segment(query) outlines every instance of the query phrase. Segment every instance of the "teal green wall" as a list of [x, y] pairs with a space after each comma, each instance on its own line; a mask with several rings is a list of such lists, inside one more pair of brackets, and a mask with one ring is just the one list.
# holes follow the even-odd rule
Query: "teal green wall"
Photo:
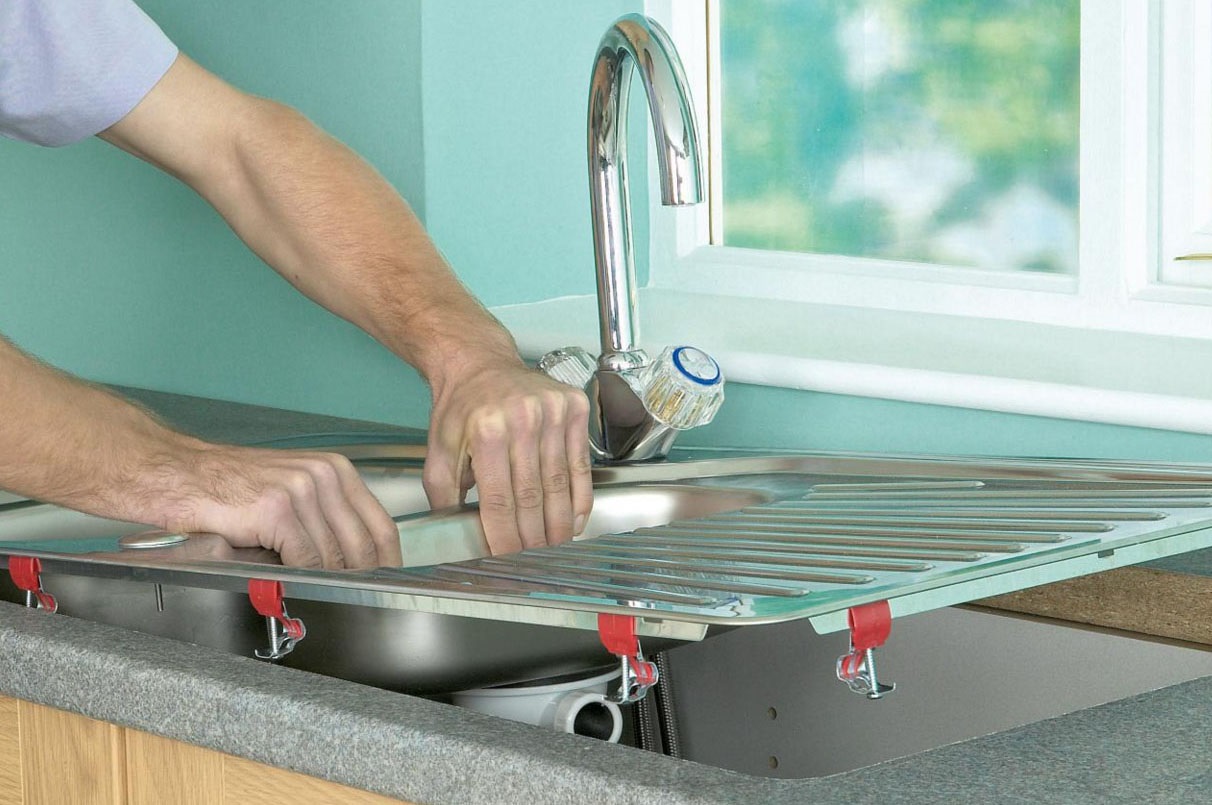
[[[423, 2], [423, 40], [427, 222], [428, 230], [467, 283], [489, 305], [517, 303], [565, 295], [595, 292], [587, 175], [586, 124], [589, 75], [599, 39], [612, 21], [638, 4], [619, 0], [456, 0]], [[644, 174], [648, 128], [642, 93], [634, 92], [631, 110], [632, 189], [637, 262], [647, 261], [647, 187]]]
[[925, 453], [1118, 458], [1195, 462], [1212, 461], [1212, 436], [928, 405], [730, 383], [726, 391], [726, 401], [711, 425], [684, 434], [678, 444], [791, 449], [845, 450]]
[[[365, 156], [423, 215], [432, 234], [470, 288], [490, 305], [593, 292], [592, 257], [585, 170], [585, 93], [594, 46], [609, 21], [635, 4], [618, 1], [365, 0], [339, 5], [319, 0], [280, 5], [233, 1], [143, 0], [146, 9], [192, 57], [239, 86], [292, 103]], [[425, 424], [428, 397], [417, 376], [362, 334], [303, 299], [249, 254], [208, 207], [171, 179], [95, 140], [55, 151], [0, 140], [0, 330], [49, 362], [97, 380], [409, 424]], [[683, 437], [683, 443], [764, 447], [1136, 457], [1181, 460], [1212, 458], [1210, 437], [733, 384], [716, 423]], [[637, 210], [644, 210], [644, 114], [635, 112]], [[646, 216], [637, 219], [638, 254], [645, 254]]]
[[[59, 150], [0, 140], [0, 330], [50, 363], [97, 380], [246, 401], [386, 419], [425, 422], [425, 390], [413, 372], [358, 331], [304, 299], [245, 249], [213, 211], [182, 185], [95, 139]], [[144, 0], [145, 10], [196, 60], [241, 87], [291, 103], [363, 154], [417, 207], [424, 210], [419, 0], [362, 0], [344, 5], [318, 0], [288, 4]]]

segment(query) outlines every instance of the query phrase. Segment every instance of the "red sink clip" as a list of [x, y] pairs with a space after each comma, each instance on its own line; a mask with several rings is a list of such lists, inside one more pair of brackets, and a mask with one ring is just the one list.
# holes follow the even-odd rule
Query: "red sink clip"
[[20, 556], [11, 556], [9, 560], [8, 567], [10, 576], [17, 587], [27, 593], [27, 606], [36, 608], [52, 613], [57, 612], [57, 601], [52, 595], [43, 589], [40, 576], [42, 569], [40, 559], [36, 557]]
[[850, 651], [838, 658], [836, 666], [837, 678], [847, 684], [853, 692], [862, 694], [871, 699], [878, 699], [895, 689], [895, 685], [880, 684], [877, 676], [874, 649], [884, 645], [890, 633], [891, 625], [890, 607], [886, 600], [849, 608], [848, 621], [850, 629]]
[[254, 653], [258, 658], [274, 660], [282, 658], [292, 651], [296, 643], [306, 636], [306, 628], [301, 620], [289, 617], [285, 608], [282, 582], [258, 579], [249, 579], [248, 592], [250, 600], [257, 612], [267, 618], [270, 646], [268, 650], [255, 650]]
[[598, 614], [598, 628], [600, 640], [607, 650], [620, 658], [621, 666], [620, 688], [615, 701], [620, 704], [635, 702], [643, 699], [649, 689], [660, 681], [657, 665], [644, 659], [636, 632], [636, 620], [635, 616], [612, 614]]

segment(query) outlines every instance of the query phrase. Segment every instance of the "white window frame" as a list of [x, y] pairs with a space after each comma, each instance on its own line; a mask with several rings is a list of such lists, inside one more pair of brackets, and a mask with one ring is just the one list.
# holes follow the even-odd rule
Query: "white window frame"
[[[708, 56], [708, 18], [717, 19], [718, 0], [649, 0], [649, 11], [668, 25], [685, 63], [709, 143], [712, 204], [680, 210], [653, 209], [653, 286], [835, 304], [1051, 323], [1212, 339], [1212, 313], [1150, 304], [1159, 300], [1191, 304], [1212, 304], [1211, 294], [1187, 288], [1165, 288], [1162, 294], [1151, 293], [1158, 277], [1156, 165], [1159, 133], [1148, 124], [1156, 113], [1161, 4], [1155, 0], [1083, 0], [1081, 34], [1079, 267], [1077, 276], [1042, 275], [1032, 272], [993, 271], [839, 256], [753, 250], [710, 245], [720, 239], [720, 221], [712, 221], [710, 208], [719, 208], [722, 194], [717, 171], [721, 152], [718, 102], [707, 91], [720, 85]], [[1167, 6], [1195, 6], [1199, 0], [1166, 0]]]

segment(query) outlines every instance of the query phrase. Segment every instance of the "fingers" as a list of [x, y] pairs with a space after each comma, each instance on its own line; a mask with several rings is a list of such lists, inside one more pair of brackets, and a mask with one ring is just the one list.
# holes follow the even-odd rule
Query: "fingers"
[[426, 488], [432, 506], [454, 505], [467, 485], [464, 476], [469, 465], [478, 489], [481, 520], [490, 550], [496, 554], [566, 542], [582, 530], [592, 507], [592, 487], [587, 430], [589, 405], [583, 393], [529, 372], [523, 376], [528, 387], [500, 400], [480, 401], [463, 422], [436, 417], [431, 426], [431, 444], [425, 472]]
[[334, 456], [344, 495], [352, 506], [364, 529], [363, 533], [368, 532], [373, 548], [372, 554], [368, 554], [368, 564], [363, 566], [401, 566], [402, 558], [399, 530], [394, 521], [379, 501], [370, 491], [350, 461], [340, 456]]
[[394, 522], [366, 486], [351, 463], [342, 456], [331, 454], [305, 454], [287, 459], [294, 465], [292, 496], [300, 519], [321, 556], [325, 568], [365, 568], [401, 564], [399, 534]]
[[[516, 552], [524, 547], [519, 524], [510, 455], [510, 428], [503, 411], [481, 412], [471, 424], [470, 449], [473, 470], [479, 493], [479, 503], [481, 520], [490, 550], [493, 554]], [[527, 519], [533, 517], [533, 499], [528, 504], [532, 510]]]
[[589, 447], [588, 429], [589, 407], [588, 401], [584, 394], [579, 393], [570, 398], [567, 419], [565, 426], [566, 453], [569, 470], [570, 497], [574, 520], [573, 535], [580, 536], [584, 531], [593, 507], [592, 464]]
[[211, 447], [182, 508], [191, 514], [181, 524], [192, 530], [217, 532], [235, 547], [258, 545], [277, 551], [285, 564], [329, 569], [360, 568], [401, 564], [398, 528], [346, 457], [333, 454], [293, 452], [230, 447]]

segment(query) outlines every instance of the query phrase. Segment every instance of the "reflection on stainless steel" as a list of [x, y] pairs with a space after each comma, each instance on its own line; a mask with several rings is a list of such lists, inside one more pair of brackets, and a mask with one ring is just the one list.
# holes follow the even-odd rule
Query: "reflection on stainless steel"
[[[679, 566], [671, 563], [654, 567], [667, 572], [657, 572], [637, 564], [611, 561], [608, 567], [588, 566], [575, 560], [563, 561], [541, 560], [537, 562], [525, 562], [514, 559], [495, 559], [480, 561], [480, 567], [527, 570], [529, 565], [540, 571], [570, 572], [591, 578], [613, 579], [635, 583], [705, 590], [721, 590], [743, 593], [792, 597], [807, 594], [807, 589], [755, 583], [743, 580], [751, 576], [743, 570], [708, 565]], [[772, 573], [768, 576], [790, 581], [836, 581], [838, 577], [819, 574], [791, 573], [779, 576]]]
[[[1147, 508], [1151, 505], [1159, 509], [1195, 509], [1212, 507], [1212, 498], [1186, 498], [1178, 499], [1142, 497], [1130, 498], [1060, 498], [1048, 500], [1047, 505], [1058, 510], [1069, 509], [1082, 510], [1118, 508], [1128, 510]], [[971, 512], [984, 513], [986, 505], [995, 505], [1000, 511], [1021, 507], [1027, 510], [1038, 508], [1035, 498], [1009, 499], [1004, 498], [989, 502], [946, 499], [911, 502], [914, 508], [923, 513], [933, 513], [934, 507], [967, 508]], [[880, 505], [880, 501], [865, 501], [853, 500], [856, 506], [870, 507]], [[843, 507], [849, 502], [844, 500], [830, 500], [828, 504]], [[903, 506], [909, 502], [904, 500], [887, 501], [890, 506]], [[1135, 516], [1123, 519], [1161, 519], [1154, 517], [1145, 517], [1138, 511]], [[1058, 511], [1054, 516], [1059, 517], [1064, 516]]]
[[[564, 550], [555, 554], [544, 551], [530, 551], [510, 558], [514, 561], [538, 561], [545, 565], [609, 562], [611, 567], [647, 566], [698, 573], [721, 573], [734, 577], [761, 576], [791, 580], [821, 580], [817, 575], [790, 569], [796, 566], [877, 571], [918, 572], [931, 569], [928, 562], [842, 558], [804, 554], [790, 556], [775, 552], [755, 550], [751, 551], [735, 550], [718, 552], [730, 561], [713, 561], [713, 548], [701, 545], [697, 548], [669, 548], [662, 546], [639, 548], [581, 545], [576, 556]], [[774, 567], [764, 568], [760, 566], [763, 562]], [[679, 558], [695, 560], [691, 562], [679, 561]], [[974, 560], [980, 554], [972, 554]]]
[[1124, 489], [1094, 489], [1088, 486], [1075, 489], [1043, 489], [1017, 488], [1002, 490], [982, 489], [969, 492], [899, 491], [887, 491], [871, 496], [857, 496], [852, 493], [812, 493], [804, 498], [810, 501], [823, 500], [861, 499], [866, 504], [885, 499], [925, 501], [961, 499], [969, 502], [988, 500], [1022, 499], [1036, 501], [1071, 498], [1093, 501], [1122, 499], [1191, 498], [1207, 498], [1212, 495], [1212, 488], [1205, 487], [1187, 488], [1168, 487], [1153, 489], [1132, 488]]
[[933, 537], [925, 532], [914, 535], [900, 534], [892, 531], [862, 536], [857, 535], [843, 536], [831, 531], [789, 530], [745, 528], [730, 529], [725, 527], [707, 528], [688, 523], [685, 527], [666, 527], [636, 530], [636, 534], [660, 539], [666, 536], [680, 536], [701, 537], [728, 534], [737, 542], [755, 540], [791, 543], [802, 546], [842, 546], [854, 548], [887, 548], [1014, 553], [1025, 550], [1021, 542], [994, 541], [991, 536], [983, 539], [965, 539], [963, 535], [948, 534], [946, 539]]
[[[862, 602], [889, 599], [897, 615], [983, 595], [1020, 576], [1027, 584], [1212, 544], [1212, 471], [1117, 464], [1107, 477], [1082, 463], [808, 455], [644, 464], [596, 469], [597, 499], [589, 539], [506, 557], [487, 557], [475, 507], [424, 513], [406, 507], [424, 507], [419, 464], [363, 462], [360, 469], [394, 500], [404, 555], [425, 560], [415, 567], [333, 572], [280, 566], [269, 552], [232, 548], [216, 535], [194, 535], [178, 546], [120, 551], [121, 528], [97, 539], [98, 525], [47, 507], [0, 511], [1, 556], [24, 554], [43, 557], [43, 583], [70, 614], [245, 653], [264, 644], [264, 623], [244, 595], [249, 577], [283, 581], [292, 616], [305, 620], [309, 634], [283, 663], [395, 689], [429, 692], [512, 682], [611, 664], [592, 630], [599, 613], [633, 614], [650, 653], [677, 641], [702, 639], [708, 629], [808, 617], [816, 624]], [[844, 501], [817, 502], [824, 494], [808, 490], [849, 485]], [[22, 530], [30, 510], [38, 512], [36, 536]], [[158, 613], [154, 585], [162, 585], [164, 611]], [[61, 539], [40, 538], [49, 524]], [[1159, 475], [1170, 476], [1164, 484], [1141, 484]], [[1090, 500], [1088, 512], [1070, 505]], [[875, 518], [881, 526], [852, 525]], [[845, 524], [815, 522], [823, 516]]]
[[[796, 506], [770, 507], [770, 513], [780, 513], [788, 511], [802, 512], [816, 516], [830, 515], [835, 516], [874, 517], [885, 519], [896, 519], [928, 516], [932, 518], [970, 518], [979, 516], [981, 522], [1015, 520], [1131, 521], [1160, 520], [1166, 516], [1163, 512], [1134, 510], [1088, 509], [1072, 510], [1000, 509], [981, 506], [941, 509], [923, 507], [911, 508], [840, 508]], [[768, 510], [764, 507], [747, 507], [746, 513], [761, 514]]]
[[[439, 565], [433, 570], [439, 577], [459, 579], [470, 576], [519, 582], [531, 588], [553, 588], [573, 594], [601, 594], [615, 600], [638, 600], [698, 606], [706, 606], [717, 602], [710, 596], [657, 590], [649, 586], [641, 588], [618, 584], [597, 583], [572, 575], [567, 575], [545, 569], [528, 572], [522, 569], [510, 570], [493, 570], [494, 565], [482, 563], [474, 567], [447, 565]], [[503, 589], [515, 589], [511, 586]]]
[[858, 483], [830, 483], [816, 484], [809, 488], [809, 492], [814, 494], [823, 492], [848, 493], [864, 493], [891, 490], [900, 492], [938, 490], [967, 490], [984, 488], [985, 484], [980, 481], [897, 481], [895, 482]]
[[147, 550], [171, 547], [187, 541], [188, 537], [184, 534], [168, 532], [142, 532], [123, 536], [118, 541], [119, 548], [125, 550]]
[[802, 544], [797, 541], [773, 541], [760, 537], [746, 537], [744, 542], [738, 544], [732, 534], [684, 535], [665, 530], [661, 533], [659, 541], [638, 542], [631, 539], [603, 537], [580, 545], [582, 550], [604, 552], [625, 551], [632, 553], [643, 551], [696, 551], [710, 550], [728, 556], [776, 554], [783, 557], [830, 556], [864, 557], [894, 559], [913, 559], [925, 561], [974, 561], [985, 557], [981, 553], [970, 551], [948, 551], [929, 549], [867, 548], [814, 544]]
[[[759, 510], [750, 508], [738, 513], [707, 518], [704, 522], [744, 528], [748, 525], [763, 526], [791, 523], [807, 526], [824, 526], [850, 528], [896, 524], [900, 529], [951, 530], [985, 530], [990, 523], [985, 517], [970, 517], [966, 519], [942, 518], [919, 514], [915, 516], [858, 516], [854, 517], [822, 515], [807, 509], [782, 509], [772, 507]], [[995, 523], [998, 531], [1038, 531], [1103, 532], [1111, 530], [1113, 526], [1105, 523], [1080, 521], [1072, 522], [1001, 521]]]

